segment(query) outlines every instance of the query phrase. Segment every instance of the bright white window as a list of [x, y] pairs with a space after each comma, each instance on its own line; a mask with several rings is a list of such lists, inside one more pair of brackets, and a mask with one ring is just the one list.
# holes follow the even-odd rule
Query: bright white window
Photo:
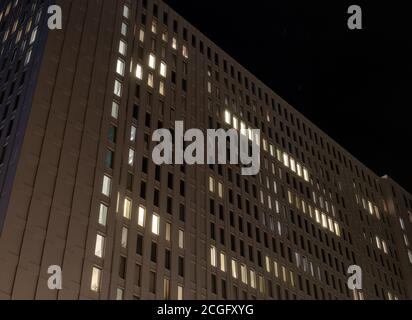
[[114, 88], [114, 94], [119, 97], [123, 96], [122, 95], [122, 85], [120, 81], [116, 79], [115, 81]]
[[136, 69], [136, 78], [140, 79], [141, 81], [143, 78], [143, 69], [141, 65], [139, 64], [137, 64]]
[[326, 215], [322, 213], [322, 224], [323, 228], [327, 228], [326, 229], [328, 228], [328, 224], [327, 217]]
[[304, 177], [305, 181], [309, 182], [309, 177], [308, 170], [306, 168], [302, 171], [304, 172]]
[[123, 22], [122, 21], [121, 30], [121, 34], [126, 37], [127, 35], [127, 24]]
[[226, 272], [226, 258], [225, 253], [221, 252], [220, 255], [220, 268], [222, 272]]
[[184, 232], [183, 230], [179, 230], [179, 247], [180, 249], [184, 249]]
[[138, 225], [142, 227], [146, 226], [145, 225], [146, 213], [146, 209], [144, 207], [140, 206], [139, 205], [138, 214]]
[[152, 233], [156, 235], [159, 235], [160, 231], [160, 217], [158, 215], [154, 214], [152, 216]]
[[291, 170], [296, 173], [296, 164], [295, 160], [291, 158], [290, 160]]
[[135, 126], [131, 126], [131, 129], [130, 142], [134, 142], [136, 141], [137, 129]]
[[177, 48], [177, 41], [176, 37], [173, 37], [172, 42], [172, 48], [176, 50]]
[[122, 231], [121, 244], [122, 248], [126, 249], [127, 248], [128, 236], [128, 228], [124, 227], [123, 226]]
[[98, 223], [103, 226], [106, 226], [107, 221], [107, 217], [108, 207], [106, 205], [102, 204], [100, 204], [99, 212], [99, 216]]
[[160, 65], [160, 74], [162, 77], [166, 77], [167, 73], [167, 67], [166, 63], [162, 61]]
[[116, 70], [117, 74], [122, 75], [120, 76], [124, 76], [125, 69], [125, 65], [124, 61], [123, 61], [120, 59], [118, 59], [117, 62]]
[[133, 166], [134, 165], [134, 161], [135, 151], [133, 149], [129, 149], [128, 160], [128, 162], [129, 166]]
[[35, 43], [34, 42], [36, 39], [38, 29], [37, 27], [33, 29], [30, 40], [29, 44]]
[[289, 167], [289, 156], [285, 153], [283, 153], [283, 162], [286, 167]]
[[241, 120], [240, 130], [241, 134], [245, 136], [247, 136], [247, 131], [245, 123], [242, 121]]
[[126, 56], [127, 52], [127, 45], [125, 41], [121, 40], [120, 39], [119, 46], [119, 53], [123, 55], [124, 56]]
[[100, 288], [101, 271], [99, 268], [93, 267], [92, 271], [91, 286], [91, 290], [95, 292], [99, 292]]
[[110, 196], [111, 192], [111, 185], [112, 181], [111, 178], [105, 175], [104, 175], [103, 179], [102, 190], [102, 194], [108, 197]]
[[98, 234], [96, 237], [95, 250], [95, 255], [100, 258], [103, 258], [104, 252], [105, 238], [101, 235]]
[[115, 119], [118, 119], [119, 113], [119, 104], [113, 101], [112, 104], [111, 112], [111, 116]]
[[187, 59], [189, 56], [188, 49], [184, 44], [182, 47], [182, 52], [183, 56]]
[[376, 236], [376, 244], [379, 250], [380, 249], [382, 248], [381, 243], [381, 242], [378, 236]]
[[237, 130], [239, 130], [238, 119], [235, 117], [233, 117], [233, 128]]
[[217, 252], [215, 247], [213, 246], [211, 246], [210, 251], [211, 266], [216, 267], [217, 265]]
[[123, 17], [128, 18], [129, 18], [130, 10], [128, 6], [126, 5], [124, 5], [123, 10]]
[[124, 206], [123, 217], [125, 217], [127, 219], [131, 219], [132, 205], [132, 201], [130, 199], [126, 198], [124, 202]]
[[152, 33], [156, 34], [157, 32], [157, 22], [154, 20], [153, 19], [151, 29]]
[[225, 122], [230, 125], [231, 125], [231, 114], [227, 109], [225, 112]]
[[149, 56], [148, 65], [150, 68], [155, 69], [156, 65], [156, 58], [154, 54], [150, 54]]

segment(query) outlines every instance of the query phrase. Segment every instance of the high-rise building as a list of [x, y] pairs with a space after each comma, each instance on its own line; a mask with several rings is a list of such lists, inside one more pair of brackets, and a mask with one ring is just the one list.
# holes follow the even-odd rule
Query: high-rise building
[[[3, 0], [0, 4], [0, 191], [0, 299], [412, 299], [412, 196], [389, 178], [377, 176], [164, 3], [150, 0]], [[172, 129], [178, 120], [184, 121], [185, 128], [234, 128], [247, 137], [252, 129], [261, 129], [261, 171], [255, 176], [242, 176], [239, 165], [154, 165], [151, 153], [155, 145], [151, 136], [157, 128]], [[49, 5], [62, 6], [63, 29], [48, 30]], [[347, 284], [349, 266], [358, 266], [362, 272], [362, 286], [352, 291]], [[50, 266], [60, 267], [62, 272], [62, 290], [50, 288]]]

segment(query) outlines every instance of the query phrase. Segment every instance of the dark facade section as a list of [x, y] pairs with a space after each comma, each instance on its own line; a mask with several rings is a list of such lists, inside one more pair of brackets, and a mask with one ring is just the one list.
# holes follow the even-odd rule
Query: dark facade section
[[51, 1], [32, 0], [34, 1], [1, 2], [0, 9], [2, 13], [0, 24], [0, 33], [2, 41], [2, 48], [0, 58], [0, 106], [1, 110], [0, 139], [0, 235], [2, 229], [17, 165], [28, 119], [30, 113], [33, 96], [37, 83], [37, 77], [42, 60], [43, 52], [47, 37], [47, 8]]
[[[36, 52], [40, 71], [27, 88], [35, 88], [30, 105], [25, 98], [30, 112], [11, 190], [0, 242], [0, 299], [261, 299], [291, 300], [356, 299], [411, 299], [411, 280], [412, 256], [410, 252], [412, 196], [391, 180], [377, 176], [169, 7], [160, 1], [144, 0], [59, 0], [63, 13], [63, 30], [44, 32], [47, 41], [43, 52]], [[235, 165], [155, 165], [152, 159], [152, 134], [158, 128], [174, 129], [175, 121], [183, 120], [186, 129], [234, 129], [251, 138], [251, 129], [261, 129], [261, 171], [255, 176], [242, 176], [240, 167]], [[351, 291], [347, 285], [347, 269], [354, 265], [362, 267], [363, 289]], [[63, 277], [63, 289], [59, 291], [48, 289], [48, 267], [61, 266]], [[13, 27], [11, 18], [4, 28], [8, 30]], [[6, 0], [2, 8], [13, 2]]]

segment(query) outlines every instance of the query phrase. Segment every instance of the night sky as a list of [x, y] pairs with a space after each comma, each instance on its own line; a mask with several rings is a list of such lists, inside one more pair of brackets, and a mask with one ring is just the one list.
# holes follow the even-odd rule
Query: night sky
[[[412, 163], [411, 158], [412, 134], [411, 103], [412, 83], [412, 11], [407, 10], [406, 1], [366, 1], [325, 1], [257, 0], [253, 1], [215, 0], [165, 0], [168, 4], [213, 41], [298, 110], [368, 167], [379, 175], [389, 175], [406, 189], [412, 192]], [[348, 30], [348, 7], [353, 4], [360, 5], [363, 11], [363, 30]]]

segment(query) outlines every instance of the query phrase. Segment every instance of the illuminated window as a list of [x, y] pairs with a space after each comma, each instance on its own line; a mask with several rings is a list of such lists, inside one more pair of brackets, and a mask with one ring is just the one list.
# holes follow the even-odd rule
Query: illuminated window
[[172, 42], [172, 48], [176, 50], [177, 48], [177, 41], [176, 37], [173, 37]]
[[31, 44], [36, 40], [37, 32], [38, 28], [37, 27], [33, 29], [30, 40], [29, 44]]
[[305, 169], [303, 169], [304, 175], [304, 179], [305, 181], [309, 182], [309, 176], [308, 171], [305, 167]]
[[179, 247], [180, 249], [184, 249], [184, 231], [180, 230], [179, 231]]
[[187, 59], [189, 56], [187, 47], [184, 45], [182, 47], [182, 52], [183, 56]]
[[218, 185], [218, 194], [220, 198], [223, 198], [223, 187], [222, 183], [219, 182]]
[[159, 86], [159, 94], [163, 96], [165, 95], [165, 86], [163, 81], [160, 81]]
[[240, 270], [241, 276], [241, 280], [244, 284], [248, 284], [247, 273], [247, 269], [246, 265], [242, 264], [241, 263]]
[[339, 227], [338, 223], [335, 222], [334, 224], [335, 230], [336, 235], [340, 237], [341, 235], [340, 231], [340, 227]]
[[379, 250], [380, 249], [382, 248], [381, 243], [381, 242], [378, 236], [376, 236], [375, 241], [376, 239], [376, 244]]
[[178, 295], [177, 299], [179, 300], [183, 300], [183, 287], [179, 285], [178, 288]]
[[160, 217], [158, 215], [154, 214], [152, 216], [152, 233], [156, 235], [159, 235], [160, 231]]
[[127, 35], [127, 24], [124, 22], [122, 22], [121, 29], [121, 34], [126, 37]]
[[124, 202], [124, 204], [123, 217], [127, 219], [131, 219], [132, 205], [132, 201], [130, 199], [126, 198]]
[[151, 73], [149, 73], [148, 76], [148, 86], [149, 86], [153, 88], [154, 86], [154, 75]]
[[233, 117], [233, 128], [237, 130], [239, 130], [239, 128], [238, 119], [235, 117]]
[[143, 78], [143, 69], [141, 65], [139, 64], [137, 64], [136, 69], [136, 78], [140, 79], [141, 81]]
[[296, 164], [295, 160], [291, 158], [290, 161], [290, 166], [292, 171], [296, 173]]
[[120, 288], [117, 288], [116, 295], [116, 300], [121, 301], [119, 300], [123, 300], [124, 296], [124, 290]]
[[278, 264], [276, 261], [273, 262], [274, 268], [275, 277], [277, 278], [279, 277], [279, 273]]
[[134, 159], [135, 151], [133, 149], [129, 149], [128, 162], [129, 166], [133, 166], [134, 164]]
[[106, 226], [107, 221], [107, 217], [108, 207], [106, 205], [102, 204], [100, 204], [99, 210], [99, 214], [98, 223], [103, 226]]
[[112, 104], [111, 112], [111, 116], [115, 119], [118, 119], [119, 113], [119, 104], [113, 101]]
[[118, 50], [120, 54], [123, 54], [121, 55], [126, 56], [127, 52], [127, 45], [125, 41], [121, 40], [120, 39], [119, 46], [119, 50]]
[[408, 251], [408, 255], [410, 263], [412, 264], [412, 253], [409, 249]]
[[139, 34], [139, 40], [140, 42], [144, 42], [145, 34], [144, 30], [140, 29]]
[[148, 65], [150, 68], [155, 69], [156, 65], [156, 58], [154, 54], [150, 54], [149, 56]]
[[100, 288], [101, 275], [101, 271], [99, 268], [93, 267], [92, 271], [91, 286], [91, 290], [95, 292], [99, 292]]
[[225, 253], [221, 252], [223, 253], [220, 253], [220, 268], [222, 272], [226, 272], [226, 258]]
[[128, 6], [126, 5], [124, 5], [123, 8], [123, 17], [128, 18], [129, 18], [130, 10]]
[[142, 227], [146, 226], [145, 225], [146, 213], [146, 209], [144, 207], [140, 206], [139, 205], [138, 214], [138, 225]]
[[236, 279], [238, 278], [237, 262], [233, 259], [232, 258], [231, 265], [232, 277]]
[[111, 178], [105, 175], [103, 178], [102, 190], [102, 194], [108, 197], [110, 197], [111, 191], [111, 186], [112, 182]]
[[255, 271], [251, 270], [250, 271], [250, 286], [254, 289], [256, 289], [256, 275]]
[[100, 257], [98, 258], [103, 258], [104, 252], [105, 238], [102, 236], [98, 234], [96, 237], [95, 252], [95, 256]]
[[242, 135], [247, 136], [247, 131], [245, 123], [242, 121], [240, 127], [240, 131]]
[[114, 85], [114, 94], [119, 97], [121, 97], [122, 93], [122, 86], [121, 82], [116, 79]]
[[124, 76], [125, 66], [125, 62], [120, 59], [118, 59], [117, 62], [116, 71], [119, 75]]
[[285, 153], [283, 153], [283, 162], [286, 167], [289, 167], [289, 156]]
[[158, 21], [154, 20], [153, 19], [151, 29], [152, 33], [156, 34], [157, 32], [157, 22]]
[[270, 273], [271, 272], [270, 267], [270, 259], [267, 255], [265, 258], [265, 264], [266, 272]]
[[322, 213], [322, 224], [323, 228], [327, 228], [326, 229], [328, 228], [328, 223], [326, 215]]
[[134, 142], [136, 141], [137, 129], [135, 126], [131, 126], [130, 142]]
[[167, 42], [168, 38], [168, 34], [167, 31], [164, 31], [162, 34], [162, 40], [165, 42]]
[[25, 59], [24, 65], [26, 65], [30, 62], [31, 58], [31, 56], [32, 50], [30, 49], [27, 53]]
[[231, 114], [227, 109], [225, 112], [225, 122], [230, 125], [231, 125]]
[[128, 236], [128, 229], [125, 227], [122, 228], [121, 244], [122, 248], [126, 249], [127, 248]]
[[217, 252], [215, 247], [213, 246], [211, 246], [210, 251], [211, 266], [216, 267], [217, 265]]
[[166, 78], [167, 72], [167, 67], [166, 63], [162, 61], [160, 65], [160, 75], [165, 78]]
[[214, 181], [213, 177], [209, 177], [209, 190], [210, 192], [214, 192]]

